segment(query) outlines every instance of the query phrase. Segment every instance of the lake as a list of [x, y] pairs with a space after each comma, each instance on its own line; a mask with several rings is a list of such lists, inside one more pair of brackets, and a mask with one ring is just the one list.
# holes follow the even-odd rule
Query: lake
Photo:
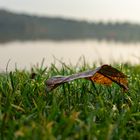
[[91, 64], [95, 63], [100, 64], [100, 62], [107, 64], [110, 64], [115, 62], [120, 63], [124, 63], [129, 62], [133, 64], [140, 64], [140, 43], [120, 43], [103, 41], [89, 40], [85, 40], [81, 41], [32, 41], [18, 42], [18, 41], [0, 44], [0, 71], [4, 71], [6, 70], [6, 66], [9, 60], [8, 69], [8, 70], [12, 70], [16, 67], [20, 69], [30, 69], [32, 65], [40, 64], [44, 57], [45, 61], [43, 65], [48, 66], [52, 63], [60, 64], [60, 62], [56, 59], [58, 59], [68, 64], [72, 63], [74, 65], [78, 62], [80, 57], [84, 56], [85, 60]]

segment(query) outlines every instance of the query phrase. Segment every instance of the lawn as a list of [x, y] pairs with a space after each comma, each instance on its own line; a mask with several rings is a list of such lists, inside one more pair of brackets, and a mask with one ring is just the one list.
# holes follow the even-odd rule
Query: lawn
[[62, 67], [58, 68], [53, 64], [47, 68], [42, 65], [39, 67], [33, 67], [30, 71], [16, 69], [12, 72], [0, 73], [0, 134], [1, 140], [71, 140], [78, 139], [83, 140], [87, 139], [90, 140], [135, 140], [140, 138], [140, 65], [134, 66], [127, 64], [118, 65], [114, 64], [113, 66], [127, 75], [129, 83], [129, 91], [125, 93], [116, 83], [112, 84], [112, 86], [107, 86], [96, 84], [95, 83], [96, 89], [89, 80], [80, 79], [67, 83], [61, 85], [52, 91], [47, 93], [45, 82], [49, 77], [57, 75], [67, 75], [91, 69], [95, 69], [97, 65], [90, 66], [85, 63], [80, 66], [74, 66], [62, 64]]

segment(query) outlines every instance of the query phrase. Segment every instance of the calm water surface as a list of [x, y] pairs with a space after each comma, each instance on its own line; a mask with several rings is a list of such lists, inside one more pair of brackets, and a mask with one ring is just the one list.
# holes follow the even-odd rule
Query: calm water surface
[[[40, 64], [44, 57], [45, 60], [44, 65], [48, 66], [55, 61], [54, 56], [67, 64], [71, 63], [74, 65], [78, 62], [80, 57], [83, 56], [85, 57], [85, 60], [91, 64], [95, 62], [99, 63], [101, 62], [110, 64], [111, 63], [116, 62], [120, 63], [129, 62], [133, 64], [140, 64], [140, 43], [127, 44], [111, 42], [102, 41], [102, 42], [87, 40], [89, 41], [62, 41], [58, 42], [46, 41], [37, 41], [17, 42], [13, 42], [4, 44], [0, 44], [0, 71], [4, 71], [6, 70], [6, 66], [9, 60], [10, 60], [8, 67], [9, 70], [14, 70], [15, 66], [20, 69], [24, 68], [28, 69], [32, 66], [37, 64], [38, 63]], [[60, 63], [57, 61], [56, 59], [56, 63]]]

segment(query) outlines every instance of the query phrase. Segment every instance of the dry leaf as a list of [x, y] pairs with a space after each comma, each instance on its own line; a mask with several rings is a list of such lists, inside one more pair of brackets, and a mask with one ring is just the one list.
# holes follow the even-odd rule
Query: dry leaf
[[51, 78], [46, 81], [47, 89], [48, 91], [52, 90], [61, 84], [72, 81], [77, 79], [84, 78], [92, 81], [93, 82], [106, 85], [111, 85], [113, 81], [114, 82], [124, 89], [125, 90], [127, 91], [128, 89], [128, 85], [127, 76], [123, 74], [123, 73], [116, 69], [108, 65], [103, 65], [99, 67], [94, 70], [92, 70], [88, 71], [75, 74], [67, 76], [56, 76]]

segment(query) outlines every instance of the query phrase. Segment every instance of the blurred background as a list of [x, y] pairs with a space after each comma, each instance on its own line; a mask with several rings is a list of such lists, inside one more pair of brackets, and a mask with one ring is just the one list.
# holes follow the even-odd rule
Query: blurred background
[[58, 59], [68, 64], [77, 65], [75, 64], [80, 63], [80, 59], [83, 59], [90, 64], [96, 63], [97, 64], [104, 63], [111, 64], [115, 62], [119, 64], [123, 63], [140, 64], [140, 7], [139, 9], [140, 1], [138, 0], [109, 0], [105, 1], [101, 0], [31, 0], [25, 0], [21, 1], [17, 0], [0, 0], [0, 71], [5, 71], [8, 64], [8, 70], [12, 70], [16, 68], [21, 69], [30, 69], [33, 65], [40, 64], [43, 59], [45, 66], [49, 66], [52, 63], [59, 63]]

